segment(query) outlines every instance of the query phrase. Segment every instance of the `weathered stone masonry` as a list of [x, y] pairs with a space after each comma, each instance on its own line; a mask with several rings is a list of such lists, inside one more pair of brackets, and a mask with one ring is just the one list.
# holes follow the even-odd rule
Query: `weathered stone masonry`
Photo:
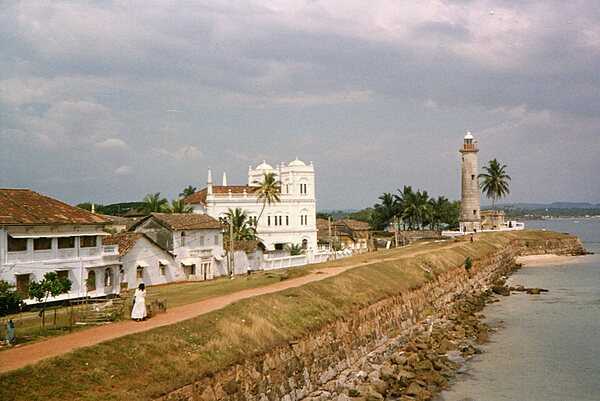
[[242, 364], [234, 366], [166, 395], [160, 400], [169, 401], [239, 400], [250, 401], [290, 401], [301, 400], [316, 390], [326, 388], [341, 372], [357, 363], [373, 350], [385, 344], [392, 338], [401, 334], [410, 334], [428, 311], [434, 310], [437, 317], [448, 313], [454, 301], [462, 296], [487, 287], [499, 277], [508, 273], [514, 268], [514, 258], [519, 255], [547, 253], [564, 254], [581, 254], [585, 252], [577, 237], [546, 241], [514, 241], [510, 246], [476, 261], [469, 277], [462, 266], [449, 270], [417, 289], [376, 303], [357, 312], [353, 315], [330, 324], [311, 336], [275, 349], [258, 358], [251, 358]]

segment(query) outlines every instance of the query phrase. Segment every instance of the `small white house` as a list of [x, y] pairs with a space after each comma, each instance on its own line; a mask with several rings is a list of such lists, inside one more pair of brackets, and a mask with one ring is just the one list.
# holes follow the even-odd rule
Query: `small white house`
[[176, 263], [174, 255], [162, 247], [144, 233], [130, 232], [123, 232], [104, 238], [103, 245], [114, 245], [118, 246], [119, 259], [121, 263], [120, 276], [120, 283], [121, 289], [132, 289], [137, 287], [141, 283], [148, 285], [157, 285], [186, 280], [186, 278], [181, 267]]
[[138, 233], [144, 233], [161, 247], [174, 254], [177, 266], [182, 269], [184, 278], [191, 281], [208, 280], [218, 276], [227, 275], [227, 267], [223, 245], [223, 229], [219, 221], [207, 215], [197, 214], [154, 213], [142, 219], [132, 226], [131, 230]]
[[[97, 297], [118, 294], [120, 290], [118, 283], [119, 271], [119, 262], [116, 246], [103, 246], [102, 237], [107, 236], [103, 229], [109, 222], [104, 218], [27, 189], [0, 189], [0, 279], [16, 285], [18, 291], [26, 296], [30, 282], [41, 280], [46, 273], [55, 272], [70, 279], [72, 283], [71, 291], [51, 300], [59, 300], [86, 297]], [[35, 300], [26, 300], [27, 303], [35, 303]]]

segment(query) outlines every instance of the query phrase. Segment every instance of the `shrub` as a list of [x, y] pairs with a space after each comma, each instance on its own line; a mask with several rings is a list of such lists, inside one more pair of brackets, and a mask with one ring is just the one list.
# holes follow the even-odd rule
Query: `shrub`
[[23, 302], [21, 295], [16, 291], [14, 286], [7, 282], [0, 279], [0, 316], [4, 316], [18, 312], [22, 306]]
[[464, 264], [465, 270], [469, 273], [472, 267], [472, 260], [470, 256], [466, 258]]

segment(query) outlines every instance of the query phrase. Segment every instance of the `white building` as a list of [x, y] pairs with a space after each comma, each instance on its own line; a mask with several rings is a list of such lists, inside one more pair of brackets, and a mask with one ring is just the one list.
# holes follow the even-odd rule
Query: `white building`
[[187, 203], [192, 205], [195, 213], [206, 214], [218, 219], [224, 217], [229, 209], [240, 208], [246, 212], [250, 219], [256, 222], [260, 215], [263, 204], [255, 192], [265, 173], [274, 173], [281, 185], [280, 201], [266, 206], [260, 219], [257, 223], [257, 234], [266, 251], [283, 251], [286, 246], [291, 244], [303, 246], [306, 250], [317, 250], [315, 179], [314, 167], [312, 163], [308, 165], [297, 159], [287, 164], [282, 163], [274, 167], [264, 162], [255, 168], [249, 167], [247, 185], [229, 186], [224, 173], [222, 185], [214, 185], [210, 169], [208, 174], [207, 187], [184, 199]]
[[167, 250], [175, 256], [176, 268], [174, 272], [176, 278], [178, 269], [181, 269], [184, 280], [208, 280], [218, 276], [227, 274], [227, 265], [224, 258], [222, 226], [219, 221], [207, 215], [195, 214], [153, 213], [139, 221], [132, 226], [131, 230], [140, 233], [144, 233], [162, 248]]
[[157, 285], [186, 280], [183, 269], [176, 261], [174, 255], [162, 247], [144, 233], [132, 232], [123, 232], [104, 238], [103, 245], [118, 245], [119, 259], [121, 263], [120, 276], [120, 283], [121, 289], [134, 289], [141, 283], [148, 285]]
[[[26, 189], [0, 189], [0, 279], [15, 285], [23, 295], [27, 295], [29, 283], [41, 280], [46, 273], [55, 272], [68, 278], [72, 283], [71, 292], [50, 300], [72, 299], [89, 296], [94, 297], [110, 295], [119, 293], [118, 277], [119, 273], [118, 253], [115, 246], [102, 246], [102, 237], [108, 235], [102, 229], [109, 222], [104, 218]], [[33, 299], [26, 303], [36, 303]]]

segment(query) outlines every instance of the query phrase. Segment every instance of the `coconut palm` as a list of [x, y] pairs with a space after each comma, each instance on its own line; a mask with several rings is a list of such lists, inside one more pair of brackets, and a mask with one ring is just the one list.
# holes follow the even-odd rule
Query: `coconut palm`
[[417, 229], [422, 228], [431, 221], [432, 208], [429, 202], [429, 196], [427, 191], [421, 191], [413, 192], [410, 187], [405, 187], [405, 191], [403, 191], [402, 206], [402, 217], [404, 221], [408, 222], [408, 229]]
[[506, 172], [506, 165], [502, 165], [495, 159], [488, 162], [488, 165], [483, 167], [484, 173], [479, 174], [477, 178], [482, 179], [480, 186], [486, 197], [492, 199], [492, 209], [494, 208], [496, 200], [506, 196], [510, 193], [509, 186], [509, 182], [511, 178]]
[[264, 173], [262, 181], [255, 181], [253, 184], [257, 185], [256, 193], [258, 198], [258, 202], [262, 202], [262, 208], [260, 213], [257, 219], [257, 226], [267, 205], [280, 202], [281, 186], [279, 181], [274, 173], [268, 172], [269, 173]]
[[177, 199], [172, 201], [170, 205], [167, 206], [165, 211], [169, 213], [192, 213], [193, 211], [193, 207], [185, 202], [184, 199]]
[[382, 202], [375, 204], [373, 216], [372, 221], [372, 225], [377, 229], [381, 229], [385, 227], [394, 217], [398, 216], [400, 211], [399, 206], [397, 199], [393, 194], [389, 193], [383, 193], [378, 199]]
[[431, 218], [430, 225], [432, 229], [439, 229], [442, 223], [446, 220], [452, 206], [451, 202], [447, 198], [443, 196], [439, 196], [437, 199], [433, 198], [430, 199], [429, 202], [431, 206]]
[[223, 223], [228, 226], [233, 226], [225, 231], [228, 236], [231, 231], [233, 232], [233, 238], [235, 241], [246, 240], [256, 240], [256, 233], [245, 211], [240, 208], [229, 209], [222, 220]]
[[192, 195], [196, 192], [197, 188], [191, 185], [188, 185], [187, 187], [183, 189], [183, 190], [179, 195], [179, 197], [184, 198]]
[[155, 193], [146, 195], [142, 202], [143, 202], [141, 209], [144, 213], [149, 214], [155, 212], [164, 212], [168, 205], [167, 199], [161, 197], [159, 192]]
[[301, 255], [303, 254], [305, 250], [303, 248], [301, 244], [290, 244], [286, 247], [291, 256], [296, 256]]

